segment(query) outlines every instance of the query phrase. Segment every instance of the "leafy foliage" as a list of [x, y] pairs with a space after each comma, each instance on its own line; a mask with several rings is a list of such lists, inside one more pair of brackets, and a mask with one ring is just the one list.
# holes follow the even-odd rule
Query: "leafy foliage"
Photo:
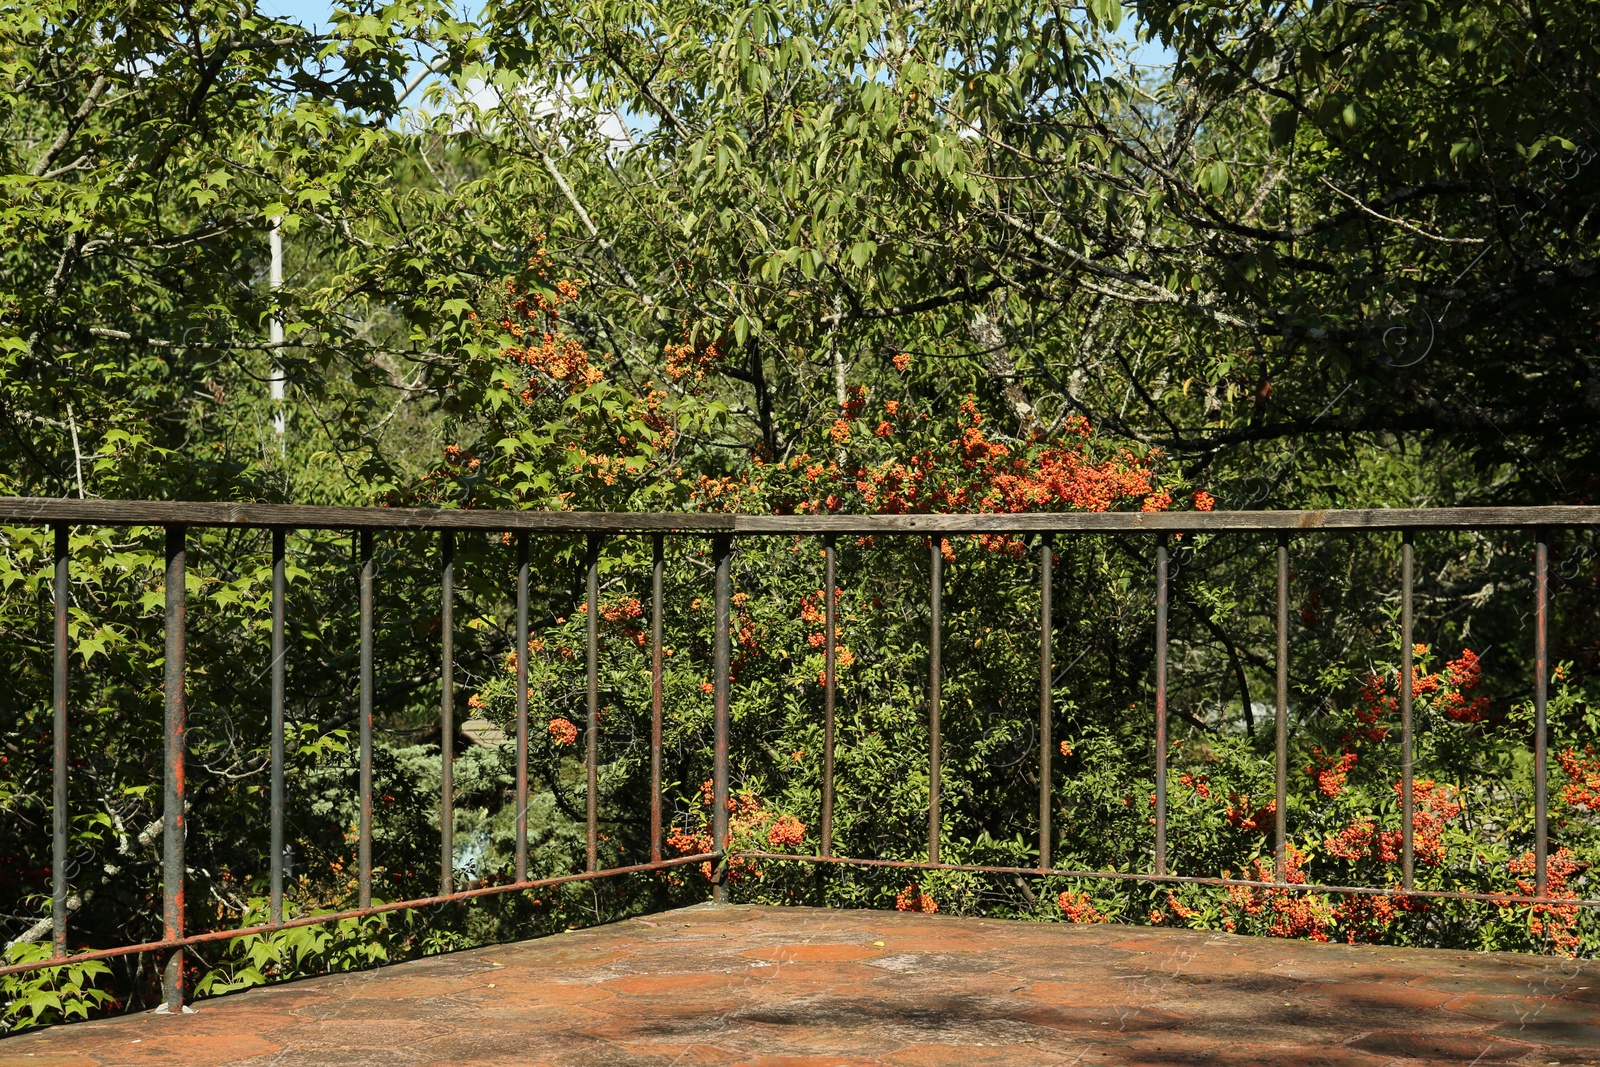
[[[326, 32], [267, 15], [245, 0], [116, 7], [28, 1], [0, 14], [0, 493], [495, 508], [910, 513], [1583, 502], [1595, 484], [1595, 54], [1589, 5], [1118, 3], [718, 4], [503, 0], [467, 18], [435, 1], [337, 9]], [[917, 858], [926, 808], [926, 572], [935, 550], [946, 566], [944, 855], [953, 860], [1028, 867], [1037, 860], [1037, 543], [1019, 539], [841, 539], [833, 592], [814, 541], [742, 541], [735, 560], [734, 823], [741, 844], [765, 851], [814, 850], [820, 812], [822, 608], [839, 608], [838, 852]], [[1417, 884], [1430, 889], [1528, 894], [1531, 839], [1526, 539], [1508, 534], [1442, 533], [1418, 537], [1418, 659]], [[70, 943], [103, 947], [159, 937], [161, 530], [72, 530]], [[1290, 827], [1295, 878], [1395, 885], [1398, 546], [1376, 535], [1293, 542]], [[1059, 877], [1023, 882], [936, 871], [919, 880], [748, 860], [730, 870], [737, 897], [1087, 921], [1177, 923], [1274, 935], [1593, 954], [1600, 931], [1576, 908], [1345, 897], [1285, 889], [1155, 888]], [[1271, 548], [1246, 537], [1189, 537], [1173, 542], [1171, 861], [1183, 873], [1271, 872], [1273, 611]], [[1149, 543], [1087, 535], [1056, 540], [1055, 862], [1067, 869], [1142, 871], [1151, 851]], [[190, 927], [220, 929], [259, 920], [265, 891], [268, 537], [258, 530], [190, 531]], [[514, 657], [527, 657], [532, 688], [531, 870], [536, 878], [577, 870], [584, 858], [584, 542], [533, 538], [533, 644], [513, 647], [510, 543], [459, 539], [457, 667], [474, 718], [512, 728]], [[294, 913], [328, 912], [354, 899], [355, 549], [343, 536], [303, 531], [290, 538], [289, 869]], [[375, 895], [408, 900], [438, 886], [438, 548], [421, 534], [378, 537]], [[192, 960], [203, 994], [607, 919], [705, 896], [704, 872], [685, 871], [240, 939]], [[49, 532], [0, 529], [0, 627], [14, 668], [0, 702], [0, 880], [11, 960], [39, 953], [49, 906]], [[1594, 897], [1596, 592], [1590, 531], [1553, 536], [1552, 891]], [[602, 861], [647, 856], [648, 542], [600, 544]], [[707, 834], [712, 642], [708, 545], [674, 536], [665, 551], [668, 852], [702, 849]], [[481, 885], [509, 878], [515, 821], [510, 741], [455, 738], [456, 870]], [[159, 980], [148, 959], [4, 978], [9, 1027], [150, 1004]], [[1130, 32], [1170, 50], [1168, 70], [1132, 62]], [[271, 229], [288, 249], [283, 285], [268, 283]]]
[[[112, 1003], [112, 993], [94, 986], [97, 979], [111, 971], [103, 961], [89, 961], [60, 968], [39, 971], [8, 979], [8, 1000], [3, 1019], [11, 1031], [77, 1018], [82, 1019]], [[17, 943], [9, 946], [4, 957], [7, 964], [27, 963], [50, 958], [52, 951], [49, 946]]]

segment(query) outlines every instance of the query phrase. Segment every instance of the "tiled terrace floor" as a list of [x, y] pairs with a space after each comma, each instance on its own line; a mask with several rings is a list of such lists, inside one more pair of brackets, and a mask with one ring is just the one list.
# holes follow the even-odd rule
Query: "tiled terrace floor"
[[596, 929], [391, 966], [373, 972], [303, 981], [202, 1003], [192, 1016], [137, 1016], [68, 1026], [0, 1042], [0, 1064], [38, 1067], [274, 1065], [560, 1064], [564, 1065], [703, 1064], [1081, 1065], [1116, 1064], [1600, 1064], [1600, 965], [1517, 956], [1319, 945], [1180, 931], [1020, 923], [891, 913], [735, 907], [676, 911]]

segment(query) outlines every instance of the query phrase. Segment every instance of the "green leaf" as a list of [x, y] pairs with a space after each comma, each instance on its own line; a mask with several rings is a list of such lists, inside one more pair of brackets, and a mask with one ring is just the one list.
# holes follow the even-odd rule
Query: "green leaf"
[[1227, 191], [1231, 178], [1229, 168], [1222, 161], [1214, 161], [1201, 169], [1197, 183], [1201, 190], [1213, 196], [1220, 196]]
[[1270, 141], [1276, 147], [1283, 147], [1293, 142], [1298, 125], [1299, 115], [1295, 109], [1285, 109], [1274, 115], [1270, 124]]

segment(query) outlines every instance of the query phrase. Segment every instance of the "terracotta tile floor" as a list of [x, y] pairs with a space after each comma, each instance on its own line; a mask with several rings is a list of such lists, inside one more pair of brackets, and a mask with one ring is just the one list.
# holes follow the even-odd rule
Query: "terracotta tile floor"
[[65, 1026], [0, 1042], [0, 1064], [39, 1067], [273, 1065], [561, 1064], [566, 1065], [1027, 1065], [1199, 1063], [1221, 1065], [1600, 1064], [1600, 965], [1513, 955], [1318, 945], [1182, 931], [1024, 923], [906, 914], [786, 908], [690, 908], [600, 928], [391, 966], [372, 972], [302, 981], [201, 1003], [191, 1016], [138, 1016]]

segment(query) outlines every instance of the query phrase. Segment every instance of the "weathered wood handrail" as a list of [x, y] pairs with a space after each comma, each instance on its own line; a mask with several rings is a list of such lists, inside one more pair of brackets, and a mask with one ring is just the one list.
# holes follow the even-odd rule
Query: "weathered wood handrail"
[[353, 507], [218, 502], [94, 500], [0, 497], [0, 522], [15, 524], [58, 522], [113, 525], [319, 529], [454, 530], [605, 533], [673, 531], [740, 534], [1046, 533], [1063, 532], [1267, 532], [1565, 527], [1600, 525], [1600, 506], [1580, 506], [1326, 509], [1321, 510], [995, 513], [959, 514], [844, 514], [762, 515], [703, 512], [611, 512]]

